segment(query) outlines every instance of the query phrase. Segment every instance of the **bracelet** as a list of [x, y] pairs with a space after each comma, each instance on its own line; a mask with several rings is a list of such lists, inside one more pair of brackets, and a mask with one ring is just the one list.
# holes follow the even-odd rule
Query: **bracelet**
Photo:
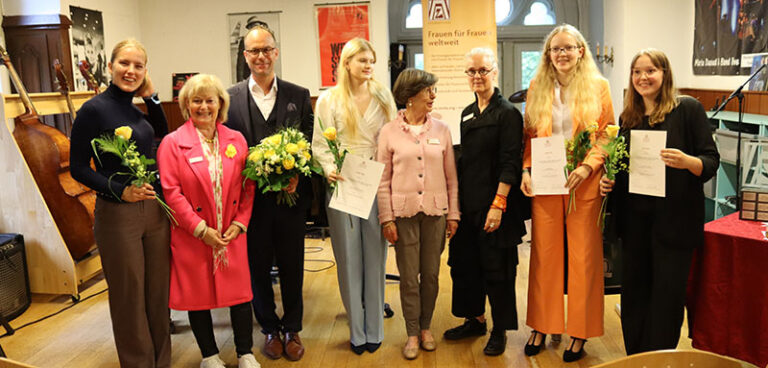
[[522, 172], [525, 173], [531, 174], [530, 173], [530, 172], [529, 168], [523, 168]]
[[493, 201], [491, 205], [491, 208], [502, 210], [502, 212], [506, 212], [507, 202], [507, 196], [502, 195], [497, 193], [495, 196]]

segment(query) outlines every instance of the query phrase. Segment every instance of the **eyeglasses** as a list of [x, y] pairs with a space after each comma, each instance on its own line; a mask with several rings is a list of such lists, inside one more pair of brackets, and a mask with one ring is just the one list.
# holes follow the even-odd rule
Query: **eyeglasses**
[[561, 47], [553, 47], [549, 48], [549, 52], [552, 54], [556, 54], [568, 52], [569, 53], [574, 51], [580, 48], [579, 46], [571, 45], [567, 45], [569, 46]]
[[495, 68], [488, 69], [484, 68], [483, 68], [475, 70], [476, 69], [469, 69], [465, 70], [465, 74], [470, 77], [473, 77], [478, 76], [483, 77], [487, 75], [495, 69]]
[[259, 48], [247, 49], [244, 51], [253, 56], [258, 56], [263, 53], [267, 57], [272, 51], [276, 49], [275, 47], [265, 47], [263, 48]]
[[663, 71], [660, 69], [655, 68], [651, 68], [646, 70], [634, 69], [632, 71], [632, 75], [639, 78], [645, 76], [645, 77], [649, 77], [660, 71]]
[[435, 86], [431, 86], [433, 87], [428, 87], [423, 89], [423, 92], [428, 95], [436, 95], [437, 93], [437, 87]]

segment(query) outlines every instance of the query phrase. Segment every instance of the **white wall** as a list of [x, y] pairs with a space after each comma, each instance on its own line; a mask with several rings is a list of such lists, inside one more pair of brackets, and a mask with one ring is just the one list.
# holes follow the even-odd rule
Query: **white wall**
[[[204, 0], [168, 0], [164, 1], [150, 0], [139, 0], [142, 31], [142, 41], [148, 49], [150, 73], [163, 101], [171, 98], [171, 74], [175, 72], [200, 72], [218, 75], [226, 85], [230, 79], [228, 13], [268, 11], [280, 11], [282, 78], [308, 88], [312, 96], [319, 95], [320, 85], [319, 56], [314, 8], [315, 0], [263, 0], [259, 1], [245, 0], [214, 1]], [[386, 0], [371, 0], [370, 7], [371, 38], [377, 53], [378, 61], [375, 67], [375, 76], [388, 86], [389, 78], [387, 63], [389, 41]]]
[[142, 30], [139, 6], [139, 0], [111, 0], [107, 1], [101, 0], [61, 0], [61, 13], [71, 19], [70, 14], [70, 5], [78, 7], [102, 12], [102, 17], [104, 28], [105, 48], [105, 56], [109, 59], [112, 47], [121, 40], [130, 37], [136, 38], [141, 40], [143, 35]]
[[664, 51], [670, 59], [676, 84], [680, 88], [725, 89], [734, 89], [746, 80], [747, 76], [694, 76], [692, 66], [695, 13], [695, 0], [604, 0], [605, 40], [607, 45], [615, 47], [615, 62], [612, 68], [609, 66], [604, 69], [605, 76], [610, 80], [614, 105], [617, 115], [621, 110], [623, 102], [622, 90], [628, 87], [629, 70], [631, 59], [637, 51], [644, 48], [653, 47]]
[[4, 15], [28, 15], [33, 14], [37, 15], [50, 14], [59, 14], [61, 9], [59, 0], [2, 0]]

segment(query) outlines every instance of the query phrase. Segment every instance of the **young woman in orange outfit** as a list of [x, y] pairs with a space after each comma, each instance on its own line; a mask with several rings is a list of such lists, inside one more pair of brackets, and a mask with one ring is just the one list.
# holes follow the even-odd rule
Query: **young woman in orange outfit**
[[[604, 295], [602, 237], [597, 220], [601, 202], [598, 186], [602, 171], [603, 159], [600, 147], [606, 125], [614, 124], [614, 114], [607, 80], [600, 75], [584, 38], [575, 27], [564, 24], [555, 28], [546, 39], [541, 60], [527, 95], [525, 117], [525, 146], [521, 190], [532, 199], [532, 235], [528, 299], [527, 323], [533, 330], [524, 350], [527, 355], [536, 355], [545, 344], [546, 335], [567, 332], [572, 338], [563, 356], [564, 361], [574, 361], [582, 358], [585, 339], [603, 335], [603, 299]], [[569, 195], [534, 195], [530, 172], [537, 169], [531, 163], [531, 139], [539, 137], [562, 136], [564, 141], [577, 135], [593, 122], [598, 124], [593, 147], [579, 166], [569, 174], [566, 185], [575, 195], [575, 208], [567, 213]], [[567, 235], [568, 286], [567, 327], [564, 309], [564, 239]]]

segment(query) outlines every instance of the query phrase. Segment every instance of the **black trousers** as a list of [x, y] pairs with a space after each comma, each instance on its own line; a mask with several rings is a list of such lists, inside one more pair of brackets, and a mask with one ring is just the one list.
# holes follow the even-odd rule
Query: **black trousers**
[[628, 218], [632, 221], [625, 228], [623, 239], [623, 274], [621, 298], [621, 320], [626, 352], [629, 355], [647, 351], [676, 348], [680, 337], [680, 331], [683, 323], [687, 281], [692, 260], [692, 249], [676, 249], [662, 243], [654, 234], [654, 222], [659, 217], [653, 215], [653, 209], [637, 204]]
[[[249, 302], [239, 304], [229, 307], [231, 323], [233, 331], [236, 350], [238, 356], [252, 353], [253, 337], [252, 339], [253, 321], [251, 314], [251, 307]], [[219, 353], [213, 330], [211, 313], [210, 310], [202, 310], [198, 311], [189, 311], [188, 314], [191, 328], [204, 359], [205, 358]]]
[[[247, 234], [249, 262], [251, 273], [254, 314], [264, 333], [274, 333], [279, 331], [298, 332], [302, 329], [303, 301], [302, 295], [304, 260], [304, 245], [306, 214], [306, 206], [300, 199], [296, 206], [277, 205], [275, 195], [271, 193], [266, 195], [257, 194]], [[270, 273], [274, 259], [279, 271], [280, 286], [284, 315], [280, 319], [276, 313], [276, 307]]]
[[502, 228], [488, 235], [483, 229], [485, 214], [462, 213], [462, 219], [456, 234], [449, 244], [449, 264], [453, 283], [452, 294], [452, 314], [458, 317], [473, 318], [484, 314], [486, 295], [490, 304], [493, 328], [508, 330], [518, 328], [516, 305], [515, 283], [517, 262], [517, 244], [511, 239], [505, 239], [504, 223], [502, 219]]

